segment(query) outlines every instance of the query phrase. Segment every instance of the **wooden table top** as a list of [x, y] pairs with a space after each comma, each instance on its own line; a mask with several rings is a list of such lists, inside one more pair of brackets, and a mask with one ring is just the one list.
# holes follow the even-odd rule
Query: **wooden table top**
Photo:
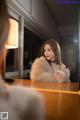
[[32, 82], [31, 80], [15, 79], [14, 83], [11, 85], [21, 85], [27, 87], [33, 87], [33, 89], [34, 89], [41, 94], [42, 94], [43, 98], [44, 98], [45, 114], [45, 120], [80, 120], [80, 96], [79, 87], [79, 83], [50, 83], [44, 82], [46, 83], [36, 82]]
[[53, 90], [60, 91], [73, 92], [78, 92], [79, 90], [79, 83], [72, 83], [74, 82], [70, 83], [72, 82], [68, 83], [55, 83], [41, 82], [34, 82], [30, 80], [25, 80], [27, 79], [23, 80], [25, 79], [15, 79], [14, 83], [12, 84], [15, 85], [21, 85], [35, 88], [44, 90], [53, 91]]

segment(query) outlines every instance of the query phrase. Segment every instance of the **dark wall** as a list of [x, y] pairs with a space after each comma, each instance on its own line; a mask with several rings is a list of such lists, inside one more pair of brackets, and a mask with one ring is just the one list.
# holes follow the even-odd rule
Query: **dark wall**
[[66, 36], [65, 36], [60, 39], [60, 43], [62, 54], [62, 58], [64, 65], [65, 63], [68, 68], [69, 68], [70, 72], [70, 78], [72, 82], [78, 82], [78, 74], [77, 76], [78, 70], [78, 36], [77, 34], [75, 38], [73, 35], [68, 35]]

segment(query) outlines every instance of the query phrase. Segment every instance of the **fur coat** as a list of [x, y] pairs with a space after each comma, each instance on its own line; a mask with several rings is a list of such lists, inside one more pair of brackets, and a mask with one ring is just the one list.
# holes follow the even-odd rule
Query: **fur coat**
[[8, 112], [8, 120], [44, 120], [44, 110], [42, 96], [36, 92], [31, 89], [32, 88], [28, 88], [21, 86], [11, 86], [6, 92], [4, 88], [3, 90], [3, 85], [2, 87], [0, 83], [0, 115], [2, 111], [3, 112]]
[[[56, 82], [60, 83], [65, 82], [69, 82], [70, 81], [69, 76], [70, 76], [70, 72], [69, 71], [63, 63], [60, 65], [55, 64], [57, 63], [51, 63], [51, 65], [49, 64], [45, 58], [45, 57], [42, 56], [42, 57], [36, 59], [33, 63], [31, 69], [30, 76], [31, 80], [35, 81], [46, 82]], [[62, 75], [63, 77], [59, 79], [55, 80], [54, 77], [54, 73], [56, 73]]]

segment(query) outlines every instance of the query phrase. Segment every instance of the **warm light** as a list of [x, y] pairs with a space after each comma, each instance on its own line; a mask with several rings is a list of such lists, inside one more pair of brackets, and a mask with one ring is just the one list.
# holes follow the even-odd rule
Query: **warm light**
[[11, 49], [18, 48], [18, 22], [16, 20], [9, 18], [10, 26], [8, 38], [6, 45], [7, 50], [8, 49]]

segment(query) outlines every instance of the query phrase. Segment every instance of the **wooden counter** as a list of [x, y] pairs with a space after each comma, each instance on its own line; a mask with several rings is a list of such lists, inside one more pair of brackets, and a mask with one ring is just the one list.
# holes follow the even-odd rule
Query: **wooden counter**
[[33, 89], [34, 89], [43, 95], [45, 106], [45, 114], [46, 120], [80, 120], [80, 92], [78, 92], [79, 88], [79, 84], [77, 83], [58, 83], [60, 84], [56, 83], [46, 83], [32, 82], [29, 80], [22, 80], [16, 79], [14, 83], [12, 84], [17, 85], [22, 85], [26, 87], [28, 86], [29, 87], [33, 87]]

